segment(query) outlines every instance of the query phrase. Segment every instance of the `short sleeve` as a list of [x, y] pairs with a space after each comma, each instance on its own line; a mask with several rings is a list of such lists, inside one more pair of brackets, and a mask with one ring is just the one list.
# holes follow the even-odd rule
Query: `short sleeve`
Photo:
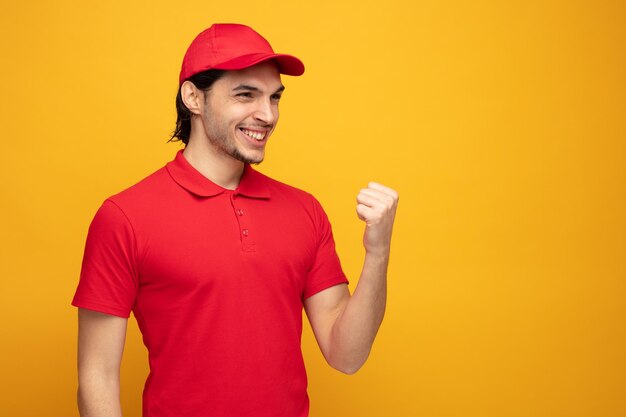
[[117, 316], [128, 318], [135, 302], [138, 286], [138, 277], [136, 264], [137, 250], [135, 238], [132, 226], [122, 210], [112, 200], [106, 200], [96, 214], [89, 228], [82, 265], [79, 283], [72, 302], [74, 306]]
[[320, 204], [316, 199], [312, 198], [313, 202], [313, 218], [316, 224], [317, 236], [317, 245], [314, 260], [308, 273], [303, 295], [303, 300], [329, 287], [340, 284], [347, 284], [348, 281], [342, 269], [340, 261], [336, 251], [331, 225], [325, 212]]

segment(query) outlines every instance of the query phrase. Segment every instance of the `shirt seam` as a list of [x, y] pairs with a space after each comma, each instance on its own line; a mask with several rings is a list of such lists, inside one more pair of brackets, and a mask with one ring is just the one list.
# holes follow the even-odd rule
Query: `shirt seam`
[[133, 236], [133, 242], [135, 254], [135, 264], [137, 268], [135, 272], [137, 276], [136, 275], [137, 281], [137, 285], [139, 285], [139, 276], [141, 275], [140, 271], [143, 265], [143, 258], [141, 262], [139, 260], [140, 256], [139, 251], [135, 229], [130, 219], [123, 209], [115, 202], [109, 198], [106, 200], [118, 208], [128, 223], [131, 229]]
[[344, 272], [332, 278], [325, 280], [312, 287], [309, 291], [303, 294], [303, 300], [304, 300], [322, 291], [335, 285], [343, 284], [347, 284], [350, 282]]
[[79, 308], [83, 308], [96, 311], [107, 314], [122, 315], [126, 318], [130, 317], [130, 312], [125, 308], [91, 300], [89, 298], [77, 297], [72, 301], [72, 305]]

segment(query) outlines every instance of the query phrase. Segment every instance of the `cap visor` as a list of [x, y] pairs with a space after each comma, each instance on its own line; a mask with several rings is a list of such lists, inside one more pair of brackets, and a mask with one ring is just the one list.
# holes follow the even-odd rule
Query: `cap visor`
[[215, 69], [228, 70], [237, 70], [244, 69], [268, 60], [274, 60], [280, 73], [283, 74], [293, 76], [299, 76], [303, 74], [305, 69], [303, 63], [297, 58], [291, 55], [283, 54], [250, 54], [235, 58], [214, 66]]

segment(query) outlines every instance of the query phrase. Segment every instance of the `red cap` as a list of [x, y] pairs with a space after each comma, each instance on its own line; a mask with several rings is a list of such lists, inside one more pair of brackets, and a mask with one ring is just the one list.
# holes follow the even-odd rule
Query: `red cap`
[[298, 76], [304, 74], [304, 65], [299, 59], [293, 56], [284, 54], [276, 54], [267, 40], [251, 28], [240, 24], [214, 24], [209, 28], [203, 31], [193, 40], [184, 57], [179, 79], [180, 84], [193, 75], [210, 69], [231, 70], [240, 70], [271, 59], [276, 62], [279, 72], [287, 75]]

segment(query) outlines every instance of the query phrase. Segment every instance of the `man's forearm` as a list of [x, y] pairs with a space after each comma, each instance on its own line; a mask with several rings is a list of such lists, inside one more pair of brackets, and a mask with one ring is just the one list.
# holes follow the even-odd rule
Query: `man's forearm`
[[367, 359], [376, 335], [384, 316], [386, 304], [387, 288], [387, 281], [386, 277], [389, 255], [388, 251], [383, 254], [376, 254], [366, 253], [363, 267], [357, 287], [334, 324], [332, 331], [330, 355], [329, 361], [336, 368], [346, 373], [351, 374], [357, 371]]
[[81, 417], [122, 417], [119, 392], [119, 378], [103, 378], [93, 377], [89, 378], [85, 377], [80, 380], [78, 392], [78, 406]]

